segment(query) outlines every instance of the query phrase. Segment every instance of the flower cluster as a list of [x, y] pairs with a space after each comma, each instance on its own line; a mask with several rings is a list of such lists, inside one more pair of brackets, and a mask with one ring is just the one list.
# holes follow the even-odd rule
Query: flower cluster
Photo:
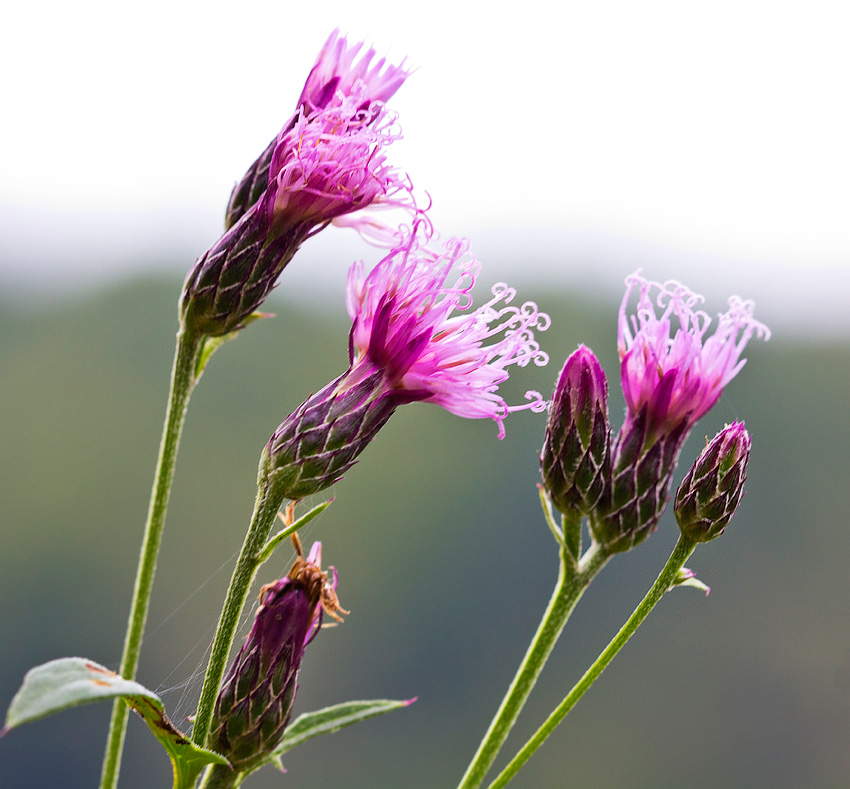
[[[593, 538], [610, 553], [627, 550], [644, 540], [655, 528], [668, 500], [673, 474], [681, 448], [695, 423], [715, 404], [723, 390], [746, 363], [741, 354], [752, 336], [769, 337], [769, 330], [753, 318], [753, 303], [732, 297], [728, 312], [719, 315], [714, 333], [709, 335], [710, 317], [696, 307], [703, 299], [678, 282], [656, 283], [644, 279], [639, 272], [626, 279], [626, 292], [619, 313], [618, 348], [621, 364], [621, 381], [627, 408], [625, 422], [608, 450], [609, 432], [600, 425], [607, 418], [606, 391], [601, 367], [591, 352], [583, 347], [569, 358], [557, 386], [541, 457], [544, 487], [553, 503], [568, 518], [587, 513]], [[727, 480], [740, 480], [736, 496], [724, 488], [726, 523], [739, 499], [744, 472]], [[626, 311], [634, 291], [639, 295], [634, 315]]]

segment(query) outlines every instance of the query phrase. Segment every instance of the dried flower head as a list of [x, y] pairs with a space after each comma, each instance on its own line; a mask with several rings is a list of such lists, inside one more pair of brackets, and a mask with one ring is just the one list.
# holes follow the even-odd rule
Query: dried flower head
[[237, 772], [247, 773], [263, 763], [281, 740], [289, 720], [297, 688], [297, 678], [306, 645], [315, 637], [321, 624], [323, 610], [338, 620], [341, 611], [336, 594], [336, 572], [331, 568], [332, 580], [321, 569], [321, 543], [315, 542], [306, 560], [300, 554], [286, 577], [261, 588], [260, 601], [251, 630], [223, 682], [216, 701], [213, 724], [209, 740], [216, 751], [227, 757]]

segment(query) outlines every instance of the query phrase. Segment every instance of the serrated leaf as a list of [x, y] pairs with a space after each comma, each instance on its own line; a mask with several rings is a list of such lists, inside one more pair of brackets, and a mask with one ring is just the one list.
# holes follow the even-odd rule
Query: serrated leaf
[[181, 732], [175, 728], [165, 713], [162, 703], [158, 696], [137, 682], [125, 679], [103, 666], [87, 659], [74, 657], [57, 659], [32, 669], [26, 674], [22, 685], [10, 704], [3, 733], [24, 723], [31, 722], [71, 707], [96, 701], [120, 697], [142, 717], [168, 754], [174, 770], [174, 789], [190, 789], [202, 770], [209, 764], [229, 764], [224, 757], [196, 746]]
[[416, 698], [402, 701], [388, 700], [356, 701], [344, 703], [301, 715], [289, 725], [281, 742], [271, 755], [277, 761], [281, 755], [308, 740], [319, 735], [332, 733], [342, 728], [359, 722], [412, 704]]
[[195, 366], [195, 380], [197, 381], [201, 375], [212, 354], [226, 342], [236, 337], [241, 329], [254, 322], [263, 318], [275, 317], [272, 313], [265, 313], [255, 312], [248, 316], [237, 330], [221, 336], [204, 338], [202, 347]]

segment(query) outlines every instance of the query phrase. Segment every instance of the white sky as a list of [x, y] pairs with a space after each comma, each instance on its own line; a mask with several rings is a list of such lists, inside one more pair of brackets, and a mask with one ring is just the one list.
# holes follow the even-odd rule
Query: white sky
[[[770, 313], [835, 321], [850, 329], [842, 295], [850, 284], [850, 105], [850, 5], [845, 0], [796, 2], [648, 0], [545, 3], [536, 0], [502, 5], [443, 0], [419, 5], [379, 0], [308, 2], [153, 0], [143, 4], [47, 1], [6, 7], [0, 39], [0, 108], [0, 276], [9, 286], [47, 276], [54, 282], [87, 282], [85, 274], [120, 270], [154, 256], [174, 258], [181, 271], [217, 237], [230, 188], [288, 117], [325, 36], [336, 26], [395, 58], [407, 57], [418, 69], [393, 100], [406, 138], [390, 154], [434, 200], [433, 219], [444, 235], [469, 234], [481, 257], [512, 251], [520, 279], [534, 268], [567, 282], [612, 279], [619, 290], [622, 275], [640, 264], [652, 278], [679, 277], [698, 290], [755, 295]], [[340, 248], [340, 271], [364, 250]], [[293, 278], [310, 288], [308, 271]]]

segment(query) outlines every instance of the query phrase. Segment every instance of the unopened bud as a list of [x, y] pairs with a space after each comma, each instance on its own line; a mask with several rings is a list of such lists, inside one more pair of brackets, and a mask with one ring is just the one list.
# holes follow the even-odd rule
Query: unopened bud
[[245, 773], [262, 764], [280, 742], [289, 721], [297, 687], [297, 677], [306, 646], [320, 627], [323, 609], [336, 618], [340, 609], [334, 589], [336, 576], [331, 583], [320, 567], [321, 543], [315, 543], [307, 559], [299, 556], [286, 577], [263, 587], [260, 596], [261, 604], [257, 610], [252, 628], [222, 684], [215, 706], [213, 726], [209, 740], [215, 751], [225, 756], [236, 771]]
[[751, 439], [742, 422], [735, 422], [722, 430], [709, 442], [686, 475], [677, 492], [674, 505], [675, 514], [682, 533], [687, 537], [698, 542], [706, 542], [721, 535], [734, 514], [742, 495], [751, 445]]
[[610, 432], [607, 407], [607, 383], [601, 366], [591, 350], [582, 344], [567, 360], [557, 382], [549, 413], [540, 462], [544, 488], [555, 507], [565, 515], [576, 518], [589, 513], [595, 506], [604, 490], [610, 469]]

